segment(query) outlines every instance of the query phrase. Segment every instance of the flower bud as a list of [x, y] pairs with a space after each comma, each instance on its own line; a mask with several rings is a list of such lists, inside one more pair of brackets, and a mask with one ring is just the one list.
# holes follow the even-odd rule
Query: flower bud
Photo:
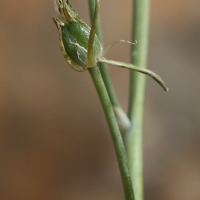
[[[63, 1], [58, 1], [58, 6], [57, 10], [59, 15], [59, 18], [53, 18], [54, 21], [57, 26], [59, 33], [59, 35], [61, 50], [68, 63], [74, 70], [79, 71], [84, 71], [88, 68], [87, 67], [88, 43], [90, 34], [90, 28], [84, 24], [80, 18], [77, 13], [74, 16], [73, 12], [77, 12], [71, 8], [71, 3], [70, 6], [65, 2]], [[96, 62], [97, 62], [98, 58], [100, 58], [102, 54], [102, 46], [96, 35], [95, 36], [95, 37], [93, 45], [93, 55]], [[63, 13], [65, 17], [65, 19], [62, 14]], [[68, 11], [70, 10], [71, 12]], [[62, 13], [61, 12], [62, 9]]]

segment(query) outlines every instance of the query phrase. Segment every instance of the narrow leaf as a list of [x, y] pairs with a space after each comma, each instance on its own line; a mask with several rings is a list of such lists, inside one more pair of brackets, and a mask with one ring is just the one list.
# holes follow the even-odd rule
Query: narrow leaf
[[154, 79], [160, 86], [162, 86], [165, 91], [168, 91], [168, 89], [165, 84], [163, 80], [158, 75], [151, 71], [147, 69], [141, 68], [134, 65], [122, 62], [115, 61], [109, 60], [105, 60], [107, 59], [103, 58], [98, 61], [100, 62], [106, 63], [108, 64], [121, 67], [131, 69], [142, 73], [148, 75]]

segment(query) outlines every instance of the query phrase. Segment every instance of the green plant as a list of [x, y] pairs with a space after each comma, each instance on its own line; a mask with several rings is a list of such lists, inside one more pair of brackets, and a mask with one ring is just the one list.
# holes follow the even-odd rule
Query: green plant
[[[69, 0], [55, 0], [55, 6], [58, 16], [59, 17], [53, 19], [58, 29], [61, 50], [68, 64], [75, 70], [80, 72], [88, 70], [92, 78], [101, 102], [112, 137], [118, 161], [124, 189], [126, 200], [135, 200], [133, 189], [138, 184], [135, 184], [134, 178], [131, 180], [126, 153], [120, 130], [125, 133], [125, 142], [128, 154], [131, 161], [131, 156], [129, 151], [130, 145], [129, 139], [131, 135], [132, 128], [131, 124], [133, 115], [129, 114], [129, 120], [128, 118], [121, 108], [114, 93], [106, 65], [104, 64], [109, 64], [129, 69], [149, 75], [151, 77], [163, 87], [166, 92], [168, 90], [163, 81], [158, 75], [151, 71], [131, 64], [109, 60], [105, 59], [105, 55], [111, 48], [115, 46], [118, 42], [115, 43], [103, 51], [102, 42], [102, 38], [100, 28], [100, 24], [98, 20], [99, 8], [99, 0], [89, 0], [92, 22], [92, 26], [91, 28], [84, 22], [70, 3]], [[97, 64], [101, 68], [101, 73], [97, 65]], [[97, 27], [97, 36], [95, 33]], [[131, 92], [131, 98], [134, 93]], [[134, 184], [132, 186], [132, 180]]]

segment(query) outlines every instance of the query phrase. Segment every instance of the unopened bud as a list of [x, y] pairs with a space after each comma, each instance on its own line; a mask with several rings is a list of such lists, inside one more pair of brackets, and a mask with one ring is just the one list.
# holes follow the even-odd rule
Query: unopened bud
[[[68, 5], [66, 1], [63, 1], [59, 0], [61, 1], [56, 1], [56, 10], [58, 13], [58, 18], [53, 18], [53, 19], [56, 24], [59, 31], [59, 35], [61, 50], [68, 63], [71, 67], [77, 71], [84, 71], [88, 68], [87, 67], [88, 43], [90, 34], [90, 30], [88, 26], [86, 26], [80, 18], [77, 13], [76, 14], [76, 15], [73, 13], [77, 12], [72, 8], [71, 4]], [[93, 45], [93, 53], [96, 64], [99, 57], [100, 58], [102, 54], [102, 46], [96, 35], [95, 36], [95, 37]]]

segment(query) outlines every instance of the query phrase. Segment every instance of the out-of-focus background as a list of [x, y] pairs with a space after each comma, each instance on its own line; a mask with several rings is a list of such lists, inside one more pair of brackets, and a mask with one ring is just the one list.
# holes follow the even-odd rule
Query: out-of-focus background
[[[111, 139], [100, 103], [88, 72], [80, 73], [73, 71], [66, 63], [60, 51], [57, 32], [51, 17], [56, 15], [53, 6], [53, 1], [1, 0], [0, 5], [0, 132], [0, 200], [101, 200], [123, 200], [123, 191], [116, 159]], [[200, 0], [194, 0], [151, 0], [151, 11], [150, 37], [148, 67], [159, 74], [166, 82], [170, 90], [167, 94], [151, 79], [147, 77], [144, 132], [144, 172], [145, 200], [200, 200], [200, 108], [199, 104], [200, 92]], [[101, 18], [105, 47], [120, 39], [131, 40], [132, 0], [101, 0]], [[129, 70], [110, 67], [110, 71], [118, 97], [124, 109], [127, 110], [128, 94]], [[108, 58], [115, 60], [130, 62], [130, 45], [122, 43], [109, 52]], [[71, 0], [71, 2], [85, 20], [89, 23], [88, 1]]]

